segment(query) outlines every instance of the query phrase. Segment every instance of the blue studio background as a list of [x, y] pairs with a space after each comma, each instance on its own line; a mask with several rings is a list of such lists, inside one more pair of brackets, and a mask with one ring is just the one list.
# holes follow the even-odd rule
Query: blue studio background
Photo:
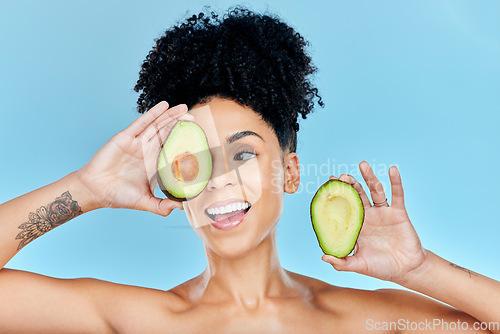
[[[425, 247], [453, 262], [496, 279], [500, 279], [498, 235], [500, 231], [498, 214], [500, 95], [500, 3], [496, 1], [318, 1], [296, 2], [273, 0], [248, 3], [228, 1], [31, 1], [2, 1], [0, 8], [0, 86], [1, 104], [0, 127], [0, 203], [50, 183], [83, 166], [104, 143], [139, 116], [135, 109], [138, 96], [133, 90], [142, 62], [158, 37], [170, 26], [210, 4], [214, 10], [225, 11], [230, 5], [243, 4], [254, 10], [277, 13], [311, 42], [310, 53], [319, 71], [315, 79], [326, 104], [301, 123], [298, 151], [303, 167], [302, 184], [297, 194], [285, 196], [285, 209], [278, 227], [278, 244], [281, 262], [284, 268], [338, 285], [367, 289], [393, 287], [397, 285], [356, 274], [337, 272], [324, 261], [309, 219], [309, 203], [316, 189], [332, 174], [350, 173], [361, 180], [357, 164], [366, 159], [383, 182], [390, 200], [389, 166], [395, 164], [400, 167], [409, 215]], [[102, 209], [83, 215], [37, 239], [19, 252], [6, 266], [61, 278], [92, 277], [115, 282], [164, 289], [168, 289], [202, 272], [206, 264], [202, 243], [189, 226], [183, 212], [177, 211], [166, 219], [147, 212], [115, 209]]]

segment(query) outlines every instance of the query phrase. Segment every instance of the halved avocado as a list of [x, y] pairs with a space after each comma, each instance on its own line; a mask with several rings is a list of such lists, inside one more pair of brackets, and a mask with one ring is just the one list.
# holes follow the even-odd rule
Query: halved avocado
[[162, 146], [159, 156], [157, 164], [160, 188], [168, 198], [178, 201], [184, 201], [188, 198], [194, 197], [201, 193], [206, 186], [212, 174], [212, 160], [207, 139], [205, 133], [199, 125], [191, 121], [178, 121], [172, 129]]
[[311, 201], [310, 210], [312, 224], [320, 246], [324, 253], [340, 258], [347, 256], [353, 249], [355, 245], [364, 220], [364, 208], [360, 197], [357, 191], [348, 183], [334, 179], [325, 183], [320, 187]]

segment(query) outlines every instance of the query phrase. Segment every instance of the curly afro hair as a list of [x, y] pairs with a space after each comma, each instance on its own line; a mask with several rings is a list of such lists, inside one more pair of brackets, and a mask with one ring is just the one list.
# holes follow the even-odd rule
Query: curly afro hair
[[237, 7], [229, 10], [222, 18], [213, 12], [203, 13], [189, 17], [186, 21], [167, 30], [164, 35], [155, 40], [156, 44], [147, 56], [143, 64], [134, 90], [138, 92], [142, 90], [137, 102], [139, 112], [143, 113], [162, 100], [168, 101], [170, 105], [185, 104], [191, 109], [195, 104], [208, 101], [213, 96], [230, 99], [254, 110], [274, 130], [283, 151], [295, 152], [297, 144], [298, 114], [305, 118], [314, 108], [316, 98], [320, 107], [325, 105], [309, 78], [316, 70], [305, 50], [309, 44], [299, 33], [276, 17], [255, 13], [243, 7]]

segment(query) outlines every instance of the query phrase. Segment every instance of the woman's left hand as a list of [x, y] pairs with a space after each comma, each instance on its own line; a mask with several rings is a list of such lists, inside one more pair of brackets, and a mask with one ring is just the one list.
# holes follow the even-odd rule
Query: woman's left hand
[[[374, 206], [358, 181], [350, 175], [341, 175], [339, 179], [352, 184], [359, 194], [363, 203], [365, 214], [364, 221], [353, 255], [340, 259], [327, 254], [323, 255], [322, 260], [331, 264], [337, 271], [350, 271], [389, 281], [400, 283], [405, 281], [409, 273], [422, 265], [426, 259], [426, 253], [421, 244], [418, 236], [408, 216], [404, 202], [404, 197], [400, 174], [396, 167], [392, 166], [389, 170], [392, 194], [392, 199], [390, 207], [386, 200], [386, 196], [382, 185], [367, 162], [363, 160], [359, 165], [362, 175], [368, 186], [373, 203], [386, 203], [380, 206]], [[337, 179], [333, 175], [330, 179]]]

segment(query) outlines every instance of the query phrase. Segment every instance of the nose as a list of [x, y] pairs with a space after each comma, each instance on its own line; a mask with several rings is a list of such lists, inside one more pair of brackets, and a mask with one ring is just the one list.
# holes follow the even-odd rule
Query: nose
[[229, 186], [233, 185], [233, 182], [226, 175], [230, 173], [227, 173], [214, 178], [210, 179], [208, 183], [208, 187], [210, 190], [221, 189], [225, 187], [225, 186]]
[[212, 149], [212, 162], [213, 166], [212, 175], [208, 183], [207, 187], [211, 190], [217, 189], [221, 189], [227, 186], [235, 185], [238, 179], [237, 170], [232, 164], [230, 160], [227, 156], [223, 146]]

